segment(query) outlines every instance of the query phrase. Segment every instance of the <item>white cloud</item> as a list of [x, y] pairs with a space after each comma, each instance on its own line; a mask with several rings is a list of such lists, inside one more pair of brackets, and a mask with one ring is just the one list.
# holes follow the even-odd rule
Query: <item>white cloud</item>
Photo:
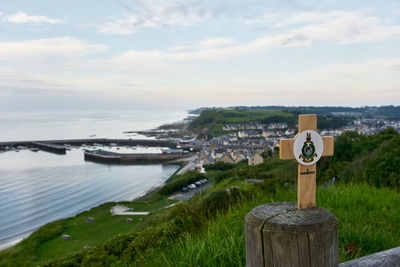
[[280, 27], [293, 24], [297, 26], [298, 23], [305, 23], [308, 25], [291, 30], [291, 32], [296, 32], [301, 34], [311, 40], [320, 40], [337, 42], [342, 44], [381, 41], [390, 38], [396, 38], [400, 37], [400, 26], [396, 25], [383, 25], [377, 17], [367, 16], [367, 17], [357, 12], [337, 11], [332, 12], [324, 13], [301, 13], [282, 21], [275, 25], [275, 27]]
[[276, 21], [282, 15], [279, 13], [266, 13], [262, 15], [261, 16], [248, 19], [245, 19], [244, 22], [246, 24], [252, 25], [253, 24], [264, 24], [269, 23], [272, 21]]
[[175, 46], [168, 48], [169, 51], [176, 52], [182, 51], [189, 50], [193, 48], [193, 45], [178, 45], [180, 46]]
[[211, 15], [205, 11], [195, 3], [183, 3], [179, 1], [163, 0], [156, 0], [154, 1], [137, 1], [130, 6], [127, 5], [120, 1], [116, 1], [123, 6], [127, 13], [122, 19], [116, 19], [107, 22], [99, 27], [98, 32], [105, 34], [117, 34], [124, 35], [134, 33], [140, 28], [167, 27], [172, 26], [187, 27], [203, 21], [206, 17]]
[[338, 76], [345, 77], [342, 75], [364, 75], [381, 73], [395, 71], [400, 71], [400, 59], [377, 59], [371, 60], [361, 63], [357, 64], [336, 64], [324, 67], [306, 76], [312, 79], [325, 79], [330, 78], [334, 76]]
[[99, 32], [105, 34], [106, 34], [127, 35], [135, 32], [138, 25], [142, 23], [139, 20], [135, 15], [130, 15], [125, 18], [125, 19], [113, 21], [114, 22], [108, 22], [103, 25], [99, 28]]
[[[9, 88], [7, 89], [14, 88], [26, 88], [33, 89], [42, 88], [63, 89], [67, 89], [68, 87], [57, 81], [49, 79], [45, 79], [39, 75], [33, 75], [18, 71], [11, 71], [4, 69], [0, 69], [0, 89]], [[3, 89], [2, 92], [3, 95]]]
[[175, 46], [168, 48], [168, 51], [175, 52], [180, 52], [185, 51], [183, 52], [197, 51], [210, 49], [217, 48], [228, 47], [232, 45], [237, 43], [234, 39], [230, 38], [222, 37], [217, 37], [215, 38], [209, 38], [202, 40], [198, 42], [191, 42], [190, 44], [182, 45]]
[[6, 17], [4, 20], [10, 22], [21, 24], [22, 23], [47, 23], [54, 24], [63, 22], [61, 20], [49, 18], [45, 16], [29, 16], [26, 14], [22, 12], [20, 12], [15, 14], [7, 16]]
[[231, 45], [235, 43], [235, 40], [228, 38], [221, 37], [219, 38], [213, 38], [204, 40], [199, 43], [198, 46], [201, 49], [206, 49], [220, 47], [226, 47], [227, 45]]
[[158, 50], [130, 50], [115, 56], [110, 59], [102, 62], [105, 64], [114, 66], [121, 69], [136, 69], [157, 70], [155, 71], [173, 69], [175, 64], [184, 62], [191, 63], [197, 61], [202, 61], [223, 60], [229, 58], [238, 57], [250, 54], [262, 53], [271, 49], [290, 46], [305, 47], [309, 46], [311, 41], [298, 33], [294, 32], [259, 38], [247, 43], [239, 43], [232, 39], [228, 38], [218, 38], [208, 39], [201, 41], [196, 45], [192, 45], [176, 46], [171, 48], [166, 52]]
[[32, 59], [61, 58], [73, 58], [83, 56], [90, 54], [102, 52], [108, 49], [108, 47], [104, 45], [94, 44], [89, 43], [89, 42], [71, 37], [61, 37], [59, 38], [53, 38], [13, 42], [0, 42], [0, 59], [5, 60], [16, 60], [31, 61]]
[[[354, 43], [360, 43], [386, 40], [400, 37], [400, 26], [396, 25], [388, 25], [381, 23], [377, 17], [365, 16], [357, 12], [339, 11], [334, 11], [323, 13], [301, 13], [292, 16], [287, 19], [283, 19], [274, 26], [274, 33], [250, 41], [246, 43], [240, 43], [231, 38], [221, 37], [206, 39], [194, 44], [185, 44], [172, 47], [165, 52], [160, 50], [156, 50], [138, 51], [134, 50], [128, 51], [114, 57], [110, 60], [111, 64], [115, 64], [123, 69], [129, 69], [133, 66], [142, 66], [148, 69], [159, 70], [174, 62], [191, 61], [218, 60], [252, 54], [263, 53], [269, 50], [284, 47], [309, 47], [316, 41], [324, 41], [337, 43], [342, 45]], [[293, 26], [287, 30], [286, 26]]]

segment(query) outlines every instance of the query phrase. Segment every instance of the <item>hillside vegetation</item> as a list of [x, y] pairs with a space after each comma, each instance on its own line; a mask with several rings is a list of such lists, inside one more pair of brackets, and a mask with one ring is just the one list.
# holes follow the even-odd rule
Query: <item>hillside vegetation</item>
[[199, 132], [207, 136], [208, 139], [221, 135], [225, 133], [221, 128], [227, 124], [235, 124], [253, 122], [257, 122], [265, 124], [275, 122], [287, 122], [290, 127], [295, 127], [297, 118], [295, 114], [282, 111], [274, 110], [253, 110], [231, 109], [217, 109], [215, 110], [205, 110], [201, 112], [200, 116], [193, 120], [190, 124], [190, 128]]
[[[353, 107], [331, 106], [322, 106], [318, 107], [312, 106], [250, 106], [239, 106], [231, 107], [231, 109], [250, 110], [270, 110], [291, 112], [299, 114], [317, 114], [319, 118], [320, 116], [329, 115], [340, 114], [340, 116], [358, 116], [364, 118], [377, 118], [396, 119], [400, 119], [400, 106], [387, 105], [389, 106], [375, 106]], [[222, 108], [212, 107], [203, 107], [191, 111], [192, 114], [201, 114], [202, 111], [207, 110], [217, 110]]]
[[[95, 266], [99, 265], [112, 266], [245, 266], [244, 229], [244, 216], [254, 207], [265, 203], [283, 201], [296, 201], [296, 188], [297, 164], [294, 160], [282, 161], [274, 156], [266, 159], [263, 164], [251, 167], [244, 164], [226, 164], [212, 165], [207, 168], [207, 178], [215, 184], [188, 201], [177, 203], [167, 199], [167, 194], [179, 190], [179, 186], [169, 186], [167, 192], [156, 192], [142, 200], [143, 209], [152, 210], [152, 214], [140, 221], [135, 218], [135, 224], [124, 230], [121, 225], [126, 225], [124, 215], [119, 223], [109, 215], [109, 208], [113, 204], [106, 204], [73, 218], [58, 221], [43, 227], [24, 241], [15, 246], [0, 253], [0, 265], [11, 266], [27, 266], [38, 265], [51, 266]], [[387, 249], [400, 245], [400, 179], [400, 135], [393, 130], [389, 129], [377, 135], [366, 137], [356, 133], [348, 132], [338, 138], [335, 144], [335, 155], [330, 158], [324, 158], [318, 166], [317, 205], [325, 208], [337, 217], [339, 224], [339, 250], [340, 262]], [[75, 239], [60, 241], [61, 235], [70, 231], [75, 227], [87, 227], [82, 219], [92, 215], [94, 211], [104, 215], [102, 228], [96, 228], [97, 222], [90, 224], [93, 232], [87, 238], [74, 248]], [[180, 185], [180, 180], [189, 181], [196, 176], [192, 171], [184, 175], [176, 177], [171, 183]], [[58, 249], [52, 253], [53, 245], [57, 248], [58, 244], [67, 246], [66, 250]], [[251, 178], [262, 179], [262, 183], [251, 183], [246, 180]], [[330, 184], [332, 177], [336, 177], [337, 184]], [[81, 244], [92, 244], [87, 248], [83, 249]], [[126, 203], [139, 208], [138, 203]], [[164, 208], [172, 203], [176, 203], [174, 207]], [[109, 235], [103, 240], [99, 240], [102, 235]], [[91, 243], [94, 239], [100, 241]]]
[[[200, 115], [190, 123], [189, 128], [194, 131], [199, 133], [201, 138], [210, 139], [226, 133], [228, 132], [222, 130], [224, 125], [231, 124], [236, 124], [252, 122], [257, 122], [263, 124], [267, 124], [281, 122], [286, 122], [289, 128], [295, 128], [297, 123], [298, 114], [299, 114], [297, 110], [290, 111], [265, 109], [247, 109], [238, 108], [234, 109], [217, 109], [203, 110]], [[347, 125], [353, 118], [340, 116], [340, 117], [329, 115], [322, 115], [318, 117], [318, 125], [320, 129], [338, 128]]]

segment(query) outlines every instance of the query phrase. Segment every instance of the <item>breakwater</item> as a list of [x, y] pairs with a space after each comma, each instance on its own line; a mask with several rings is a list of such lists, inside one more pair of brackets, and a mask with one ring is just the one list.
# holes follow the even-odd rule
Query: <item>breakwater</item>
[[175, 148], [178, 143], [177, 141], [169, 140], [164, 140], [142, 139], [108, 139], [104, 138], [100, 139], [96, 139], [90, 138], [92, 139], [76, 139], [54, 140], [46, 140], [24, 141], [14, 141], [0, 142], [0, 149], [4, 150], [8, 147], [16, 147], [20, 146], [35, 147], [35, 143], [40, 143], [60, 145], [65, 145], [65, 144], [73, 146], [86, 144], [91, 145], [97, 144], [106, 145], [115, 144], [119, 145], [134, 146], [141, 146], [164, 147]]
[[48, 143], [40, 142], [32, 142], [32, 145], [43, 150], [59, 154], [66, 154], [66, 149], [65, 145], [60, 145]]
[[118, 163], [122, 164], [137, 163], [159, 163], [190, 156], [187, 154], [162, 154], [146, 153], [130, 154], [118, 153], [100, 150], [96, 150], [94, 151], [85, 151], [84, 156], [85, 160], [100, 162], [109, 163]]

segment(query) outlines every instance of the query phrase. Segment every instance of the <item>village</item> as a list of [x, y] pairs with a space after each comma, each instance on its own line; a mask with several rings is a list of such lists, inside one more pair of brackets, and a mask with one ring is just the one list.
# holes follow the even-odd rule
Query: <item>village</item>
[[[262, 124], [258, 122], [251, 122], [239, 124], [227, 124], [222, 128], [225, 133], [208, 141], [186, 141], [182, 142], [182, 148], [189, 147], [196, 147], [200, 150], [197, 158], [195, 162], [199, 172], [204, 171], [203, 166], [220, 162], [236, 164], [242, 161], [247, 161], [249, 166], [255, 165], [263, 163], [265, 157], [274, 155], [279, 149], [279, 145], [280, 139], [292, 139], [297, 133], [297, 126], [294, 128], [289, 128], [287, 122], [281, 122], [266, 124]], [[364, 135], [372, 135], [391, 127], [400, 133], [400, 121], [381, 119], [370, 119], [360, 118], [352, 121], [346, 126], [335, 129], [320, 129], [321, 136], [332, 136], [336, 138], [346, 131], [354, 131]]]

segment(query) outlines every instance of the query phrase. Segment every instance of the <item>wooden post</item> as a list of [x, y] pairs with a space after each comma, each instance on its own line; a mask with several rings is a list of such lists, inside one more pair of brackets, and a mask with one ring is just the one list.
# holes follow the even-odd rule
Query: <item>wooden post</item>
[[245, 220], [246, 260], [247, 267], [292, 266], [307, 266], [323, 267], [338, 266], [337, 218], [323, 208], [317, 207], [306, 209], [297, 209], [297, 204], [293, 202], [283, 202], [281, 203], [272, 203], [259, 206], [255, 208], [246, 215]]

